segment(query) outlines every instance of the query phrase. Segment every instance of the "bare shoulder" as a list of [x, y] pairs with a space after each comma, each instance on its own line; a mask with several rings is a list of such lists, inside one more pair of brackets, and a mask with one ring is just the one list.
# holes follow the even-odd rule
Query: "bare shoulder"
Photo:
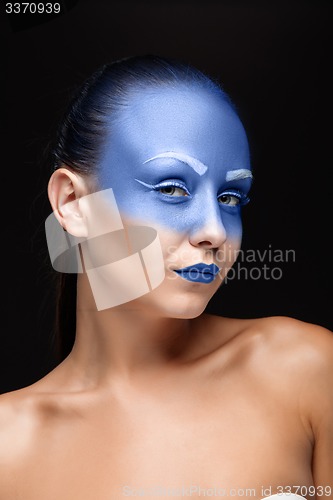
[[33, 448], [33, 443], [37, 434], [38, 424], [38, 416], [34, 399], [30, 389], [21, 389], [0, 395], [0, 461], [2, 474], [0, 474], [0, 498], [13, 498], [15, 490], [15, 484], [21, 479], [20, 468], [20, 464], [25, 463]]
[[275, 348], [280, 359], [284, 359], [284, 364], [299, 382], [298, 386], [299, 390], [298, 396], [299, 406], [308, 417], [312, 428], [317, 434], [322, 433], [324, 428], [330, 427], [331, 440], [333, 435], [333, 332], [321, 326], [289, 318], [272, 318], [263, 321], [263, 325], [267, 323], [271, 345]]
[[216, 339], [215, 344], [220, 345], [221, 354], [229, 344], [237, 359], [242, 361], [242, 367], [246, 367], [261, 376], [273, 384], [274, 378], [279, 386], [284, 380], [288, 391], [303, 384], [305, 380], [311, 379], [311, 386], [315, 380], [322, 388], [330, 382], [331, 386], [326, 388], [332, 392], [333, 362], [333, 333], [324, 327], [288, 317], [276, 316], [253, 319], [244, 319], [222, 318], [207, 316], [207, 320], [211, 321]]
[[26, 450], [38, 425], [38, 406], [36, 396], [31, 388], [25, 388], [0, 395], [0, 459], [3, 464], [4, 460], [8, 463], [16, 461]]
[[329, 330], [321, 326], [288, 317], [278, 316], [257, 319], [250, 322], [248, 328], [248, 333], [257, 337], [260, 342], [267, 350], [266, 355], [270, 352], [277, 357], [282, 355], [293, 354], [298, 355], [294, 360], [299, 360], [300, 365], [321, 369], [326, 365], [326, 367], [332, 365], [333, 357], [333, 333]]
[[[309, 390], [315, 380], [322, 387], [327, 386], [326, 390], [330, 389], [327, 385], [328, 381], [332, 384], [333, 371], [333, 333], [324, 327], [287, 317], [271, 317], [258, 320], [249, 328], [249, 333], [258, 337], [258, 344], [268, 363], [274, 366], [280, 365], [281, 369], [285, 369], [287, 377], [291, 372], [297, 381], [299, 379], [302, 385], [307, 381], [306, 389]], [[331, 384], [330, 390], [333, 392]]]
[[267, 344], [264, 350], [266, 354], [266, 361], [262, 361], [269, 369], [277, 374], [275, 378], [275, 385], [287, 400], [296, 403], [298, 413], [309, 438], [313, 446], [312, 473], [316, 483], [333, 487], [332, 478], [333, 456], [333, 333], [329, 330], [320, 326], [288, 318], [273, 317], [261, 320], [254, 326], [254, 330], [259, 329], [263, 338], [267, 338]]
[[63, 408], [69, 407], [70, 412], [70, 404], [64, 404], [64, 397], [61, 391], [56, 390], [47, 378], [27, 387], [0, 395], [0, 471], [0, 498], [15, 498], [17, 484], [26, 480], [26, 464], [38, 463], [36, 456], [45, 435], [63, 416]]
[[324, 327], [288, 317], [278, 316], [255, 319], [234, 319], [222, 318], [215, 323], [217, 329], [221, 329], [221, 338], [225, 329], [232, 331], [231, 341], [235, 346], [234, 350], [237, 354], [237, 360], [242, 359], [237, 368], [246, 370], [246, 375], [256, 378], [257, 383], [262, 385], [266, 383], [270, 390], [270, 394], [283, 394], [284, 399], [290, 401], [297, 401], [298, 408], [311, 424], [311, 429], [323, 429], [323, 420], [327, 418], [327, 426], [331, 425], [331, 431], [333, 436], [333, 333]]
[[28, 457], [37, 441], [43, 427], [60, 414], [63, 407], [67, 406], [63, 404], [65, 395], [60, 383], [58, 387], [54, 381], [54, 375], [57, 370], [54, 370], [35, 383], [23, 388], [0, 395], [0, 462], [9, 466], [20, 463], [21, 459]]
[[333, 332], [321, 326], [309, 323], [289, 317], [281, 316], [266, 317], [253, 319], [245, 319], [223, 318], [215, 317], [211, 320], [214, 326], [214, 330], [219, 331], [221, 339], [225, 335], [225, 331], [228, 331], [227, 338], [244, 345], [252, 345], [253, 351], [277, 358], [283, 355], [295, 353], [301, 355], [300, 360], [301, 363], [310, 363], [311, 365], [321, 367], [325, 360], [330, 367], [332, 365], [333, 349]]

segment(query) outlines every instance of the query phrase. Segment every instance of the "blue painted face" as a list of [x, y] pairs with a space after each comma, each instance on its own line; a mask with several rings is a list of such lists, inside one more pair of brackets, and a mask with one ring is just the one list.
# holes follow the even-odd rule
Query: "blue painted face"
[[161, 226], [188, 235], [195, 234], [208, 224], [215, 228], [217, 232], [226, 232], [228, 238], [239, 239], [241, 235], [241, 206], [246, 203], [251, 181], [249, 174], [250, 162], [247, 138], [240, 120], [230, 106], [220, 97], [202, 90], [176, 89], [166, 89], [142, 91], [131, 100], [128, 108], [122, 112], [121, 118], [114, 124], [101, 166], [100, 180], [102, 189], [112, 187], [121, 213], [156, 223]]
[[130, 225], [141, 224], [154, 227], [158, 231], [165, 264], [165, 279], [159, 287], [140, 299], [140, 304], [146, 304], [151, 312], [159, 310], [163, 315], [174, 317], [194, 317], [201, 313], [233, 264], [240, 246], [242, 233], [241, 206], [246, 204], [251, 182], [249, 151], [245, 130], [235, 112], [221, 97], [203, 90], [191, 90], [187, 88], [171, 89], [167, 88], [141, 91], [133, 97], [114, 123], [110, 124], [110, 134], [100, 166], [100, 189], [112, 188], [124, 223]]

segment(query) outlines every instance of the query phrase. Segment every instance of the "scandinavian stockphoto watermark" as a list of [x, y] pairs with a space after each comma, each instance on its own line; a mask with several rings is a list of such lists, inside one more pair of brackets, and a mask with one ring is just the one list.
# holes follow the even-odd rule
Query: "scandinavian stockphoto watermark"
[[[232, 245], [228, 245], [220, 249], [213, 249], [205, 251], [205, 262], [209, 263], [213, 262], [219, 269], [218, 274], [225, 284], [233, 280], [278, 280], [282, 279], [286, 266], [296, 262], [296, 253], [294, 249], [278, 249], [269, 244], [266, 248], [260, 249], [235, 249]], [[183, 262], [183, 263], [194, 262], [194, 250], [185, 250], [181, 251], [176, 247], [170, 246], [168, 250], [168, 269], [173, 270], [176, 263]], [[206, 275], [208, 282], [211, 270], [207, 264], [206, 270], [193, 264], [187, 272], [194, 281], [200, 273], [204, 281]], [[171, 274], [169, 279], [175, 279], [175, 276]]]
[[228, 270], [228, 274], [225, 278], [225, 284], [234, 279], [241, 280], [278, 280], [282, 279], [284, 270], [286, 264], [295, 263], [296, 257], [296, 253], [294, 249], [278, 249], [269, 244], [267, 248], [261, 249], [240, 249], [238, 252], [237, 259], [234, 265]]
[[182, 497], [207, 498], [219, 498], [226, 497], [237, 498], [241, 497], [246, 498], [252, 498], [259, 497], [263, 500], [267, 497], [267, 500], [273, 495], [279, 496], [292, 495], [297, 495], [303, 498], [330, 497], [332, 492], [331, 486], [313, 485], [308, 486], [304, 485], [283, 485], [271, 486], [263, 485], [258, 488], [246, 488], [242, 487], [228, 488], [221, 486], [214, 486], [204, 487], [197, 484], [185, 485], [177, 487], [170, 487], [158, 485], [149, 487], [145, 486], [124, 485], [121, 489], [121, 493], [123, 497], [142, 498]]
[[151, 498], [159, 498], [164, 497], [168, 498], [191, 497], [221, 497], [250, 497], [254, 498], [256, 495], [256, 490], [253, 488], [232, 488], [228, 489], [221, 486], [202, 487], [201, 485], [193, 484], [188, 486], [170, 487], [160, 486], [142, 487], [126, 485], [122, 487], [122, 494], [124, 497]]

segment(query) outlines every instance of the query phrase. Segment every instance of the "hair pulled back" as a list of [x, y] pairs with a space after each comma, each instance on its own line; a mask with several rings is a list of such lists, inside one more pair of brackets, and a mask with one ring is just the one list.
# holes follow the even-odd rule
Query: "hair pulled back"
[[[168, 59], [153, 55], [144, 55], [125, 58], [103, 65], [87, 78], [75, 92], [71, 99], [58, 128], [55, 142], [52, 148], [52, 162], [54, 170], [61, 167], [68, 167], [79, 174], [98, 178], [98, 165], [104, 150], [104, 146], [110, 133], [110, 126], [120, 115], [122, 110], [129, 105], [131, 97], [136, 93], [151, 88], [156, 89], [164, 87], [178, 88], [182, 86], [195, 89], [204, 89], [219, 95], [232, 106], [230, 99], [218, 83], [199, 70], [188, 64], [172, 59]], [[58, 361], [63, 360], [71, 350], [75, 339], [76, 319], [76, 298], [77, 276], [69, 274], [59, 273], [57, 279], [56, 302], [55, 335], [55, 345]]]

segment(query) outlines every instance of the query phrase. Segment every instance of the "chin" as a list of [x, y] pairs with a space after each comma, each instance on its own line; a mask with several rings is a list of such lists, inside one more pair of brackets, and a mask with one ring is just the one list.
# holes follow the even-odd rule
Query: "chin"
[[147, 294], [145, 302], [146, 307], [156, 315], [164, 317], [179, 319], [193, 319], [199, 316], [204, 312], [211, 297], [203, 296], [203, 294], [197, 294], [188, 292], [186, 293], [176, 293], [166, 295], [152, 292], [151, 294]]
[[180, 304], [170, 304], [168, 308], [164, 312], [165, 317], [173, 318], [178, 319], [193, 319], [199, 317], [205, 310], [207, 305], [206, 303], [202, 306], [197, 306], [192, 304], [183, 306]]

